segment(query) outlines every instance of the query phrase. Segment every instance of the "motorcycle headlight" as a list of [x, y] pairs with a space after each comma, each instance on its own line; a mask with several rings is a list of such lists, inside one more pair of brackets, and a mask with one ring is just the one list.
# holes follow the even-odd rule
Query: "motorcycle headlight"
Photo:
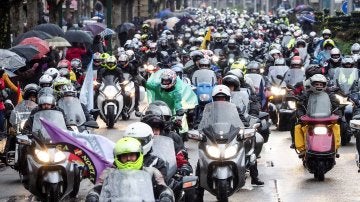
[[131, 91], [131, 89], [132, 89], [130, 85], [126, 85], [125, 88], [126, 93], [127, 92]]
[[206, 146], [206, 151], [208, 154], [210, 156], [214, 158], [220, 158], [220, 153], [221, 153], [219, 148], [217, 146], [207, 145]]
[[50, 161], [50, 156], [48, 150], [45, 150], [35, 149], [35, 152], [36, 158], [42, 162], [47, 163]]
[[26, 122], [26, 120], [22, 120], [20, 123], [20, 127], [22, 130]]
[[260, 73], [263, 74], [265, 70], [262, 68], [260, 68]]
[[296, 102], [294, 101], [289, 101], [287, 102], [290, 109], [296, 109]]
[[230, 64], [234, 63], [234, 59], [232, 58], [230, 58], [229, 61]]
[[178, 45], [181, 46], [182, 46], [183, 42], [182, 40], [177, 40]]
[[219, 61], [219, 57], [215, 55], [212, 57], [213, 62], [217, 63]]
[[314, 134], [317, 135], [326, 135], [328, 131], [327, 127], [323, 126], [315, 126], [313, 130]]
[[200, 101], [204, 102], [205, 101], [209, 101], [210, 97], [210, 95], [208, 94], [200, 94], [199, 97]]
[[282, 88], [276, 87], [272, 86], [274, 87], [271, 87], [271, 93], [276, 96], [285, 95], [286, 94], [286, 90]]
[[59, 150], [58, 149], [55, 153], [54, 158], [54, 163], [58, 163], [63, 161], [66, 160], [66, 156], [64, 152]]
[[236, 154], [238, 150], [238, 144], [235, 144], [226, 148], [224, 154], [224, 158], [230, 158], [236, 155]]

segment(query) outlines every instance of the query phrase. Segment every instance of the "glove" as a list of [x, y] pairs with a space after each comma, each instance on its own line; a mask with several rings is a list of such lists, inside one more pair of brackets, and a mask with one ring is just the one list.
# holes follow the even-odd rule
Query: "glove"
[[159, 198], [160, 202], [173, 202], [175, 201], [173, 196], [168, 193], [164, 193], [164, 192], [160, 194]]
[[180, 175], [185, 176], [189, 176], [193, 171], [192, 167], [188, 164], [184, 164], [179, 170], [180, 171], [178, 171]]
[[98, 202], [99, 200], [99, 196], [98, 195], [94, 193], [91, 193], [87, 195], [85, 201], [86, 202]]

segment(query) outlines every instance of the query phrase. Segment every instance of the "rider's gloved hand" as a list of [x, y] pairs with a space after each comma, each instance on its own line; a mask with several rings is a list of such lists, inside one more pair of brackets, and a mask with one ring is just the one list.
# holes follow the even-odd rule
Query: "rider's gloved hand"
[[175, 201], [173, 196], [166, 193], [161, 193], [163, 194], [160, 194], [159, 198], [160, 202], [174, 202]]
[[86, 197], [85, 202], [98, 202], [99, 200], [99, 195], [94, 193], [89, 193]]
[[178, 171], [180, 175], [185, 176], [189, 176], [193, 171], [192, 167], [188, 164], [184, 164]]

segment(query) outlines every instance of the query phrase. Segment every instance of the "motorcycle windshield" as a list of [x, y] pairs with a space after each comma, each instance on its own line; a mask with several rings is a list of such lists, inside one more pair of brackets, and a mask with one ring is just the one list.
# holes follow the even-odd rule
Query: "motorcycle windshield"
[[349, 94], [351, 89], [352, 89], [354, 83], [359, 80], [358, 69], [356, 68], [336, 68], [334, 78], [336, 79], [336, 83], [341, 90], [346, 94]]
[[235, 91], [231, 92], [231, 102], [235, 104], [237, 108], [241, 110], [241, 113], [246, 114], [248, 113], [249, 107], [249, 94], [245, 91]]
[[64, 117], [62, 112], [55, 110], [41, 110], [43, 111], [39, 111], [34, 114], [34, 118], [33, 122], [32, 131], [34, 133], [39, 134], [39, 138], [41, 138], [46, 141], [52, 140], [51, 139], [46, 130], [41, 123], [40, 118], [42, 118], [53, 123], [58, 127], [65, 130], [67, 129]]
[[235, 131], [244, 126], [240, 119], [236, 106], [232, 103], [223, 101], [216, 101], [206, 105], [203, 112], [203, 117], [200, 123], [198, 128], [204, 132], [212, 141], [220, 142], [232, 140], [236, 136]]
[[302, 61], [305, 61], [306, 60], [308, 55], [307, 48], [297, 48], [297, 49], [299, 53], [300, 58], [301, 56]]
[[104, 85], [105, 86], [106, 86], [110, 85], [115, 86], [115, 85], [118, 81], [118, 79], [113, 75], [106, 75], [102, 80], [102, 81]]
[[249, 78], [250, 79], [251, 79], [255, 88], [259, 89], [259, 88], [261, 84], [262, 81], [263, 83], [263, 79], [262, 75], [258, 74], [251, 73], [247, 73], [245, 76], [245, 79]]
[[216, 80], [216, 76], [214, 72], [214, 71], [206, 69], [200, 69], [195, 71], [192, 76], [192, 80], [191, 80], [193, 85], [197, 86], [198, 84], [203, 83], [211, 84], [212, 86], [215, 85]]
[[170, 137], [162, 136], [156, 135], [158, 136], [154, 136], [154, 139], [152, 149], [152, 154], [160, 158], [165, 161], [166, 165], [167, 171], [166, 181], [170, 179], [171, 177], [175, 175], [177, 169], [176, 158], [175, 150], [173, 141]]
[[268, 73], [270, 83], [273, 85], [280, 86], [285, 86], [286, 84], [286, 83], [282, 81], [283, 80], [276, 77], [278, 76], [285, 77], [288, 70], [289, 70], [288, 66], [270, 66], [269, 69], [269, 75]]
[[16, 125], [23, 120], [27, 120], [31, 112], [37, 105], [35, 102], [28, 100], [23, 100], [20, 104], [16, 105], [13, 111], [11, 111], [9, 122], [14, 126]]
[[285, 77], [284, 81], [288, 84], [292, 86], [295, 86], [297, 83], [302, 82], [305, 80], [305, 74], [304, 70], [300, 69], [289, 69], [286, 74]]
[[310, 94], [308, 101], [307, 110], [307, 114], [309, 117], [316, 118], [322, 118], [331, 116], [331, 102], [328, 94], [324, 92], [319, 92], [321, 93], [314, 93]]
[[103, 186], [101, 190], [99, 201], [112, 201], [121, 202], [136, 201], [140, 202], [155, 201], [153, 191], [152, 178], [148, 172], [141, 170], [123, 170], [113, 169], [104, 180]]
[[132, 76], [128, 73], [123, 73], [124, 80], [127, 81], [131, 81], [132, 80]]
[[62, 97], [58, 102], [58, 107], [62, 109], [63, 109], [64, 113], [65, 113], [66, 123], [69, 125], [79, 126], [83, 125], [86, 121], [86, 118], [82, 107], [79, 99], [74, 97]]

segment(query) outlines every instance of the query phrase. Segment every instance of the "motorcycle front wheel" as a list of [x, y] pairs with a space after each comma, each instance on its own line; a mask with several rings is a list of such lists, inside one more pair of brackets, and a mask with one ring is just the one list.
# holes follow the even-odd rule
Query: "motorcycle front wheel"
[[107, 118], [106, 124], [107, 122], [107, 127], [109, 128], [113, 128], [115, 123], [115, 117], [114, 110], [114, 106], [108, 106], [106, 119]]
[[60, 186], [62, 186], [58, 183], [50, 183], [50, 185], [49, 183], [47, 187], [46, 200], [44, 201], [49, 202], [56, 202], [60, 200]]
[[227, 180], [226, 179], [224, 180], [218, 180], [217, 183], [217, 199], [221, 202], [228, 202], [228, 190], [229, 184]]

